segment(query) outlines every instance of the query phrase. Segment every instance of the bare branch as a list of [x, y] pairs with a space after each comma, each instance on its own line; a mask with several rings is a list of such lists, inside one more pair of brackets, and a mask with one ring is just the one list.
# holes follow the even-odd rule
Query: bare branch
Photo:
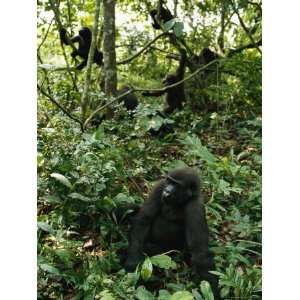
[[[63, 26], [60, 19], [59, 7], [55, 4], [55, 0], [49, 0], [50, 4], [51, 7], [54, 13], [56, 23], [59, 29], [62, 29], [63, 27]], [[74, 78], [72, 73], [69, 71], [68, 71], [74, 87], [77, 92], [79, 91], [76, 82], [76, 78]], [[63, 55], [66, 62], [67, 68], [70, 69], [66, 54], [63, 44], [61, 42], [61, 46], [63, 51]], [[73, 50], [77, 50], [72, 41], [67, 37], [69, 40], [69, 44], [72, 48]], [[75, 60], [76, 62], [76, 59]]]
[[39, 51], [41, 47], [44, 43], [46, 40], [50, 30], [52, 24], [54, 20], [54, 18], [52, 18], [52, 19], [43, 38], [40, 44], [37, 49], [37, 53]]
[[86, 112], [89, 104], [89, 89], [91, 77], [91, 72], [92, 66], [94, 59], [95, 48], [97, 39], [98, 27], [98, 23], [100, 11], [100, 0], [96, 0], [96, 4], [94, 22], [92, 32], [92, 39], [90, 47], [88, 56], [86, 73], [84, 87], [81, 99], [82, 118], [82, 122], [84, 122], [86, 116]]
[[262, 45], [262, 39], [259, 40], [259, 41], [252, 43], [248, 43], [250, 44], [243, 45], [235, 49], [230, 49], [227, 55], [227, 57], [231, 57], [233, 55], [241, 52], [246, 49], [250, 49], [254, 48], [258, 49], [257, 48]]
[[247, 35], [251, 41], [253, 45], [256, 45], [255, 49], [256, 48], [260, 53], [262, 53], [260, 48], [256, 44], [255, 41], [252, 36], [250, 32], [246, 26], [238, 11], [238, 10], [235, 5], [233, 1], [231, 1], [233, 9], [238, 18], [241, 25]]
[[160, 38], [163, 36], [168, 35], [170, 34], [168, 33], [164, 32], [162, 33], [156, 37], [151, 41], [147, 43], [144, 47], [135, 54], [128, 58], [119, 62], [117, 62], [117, 65], [126, 64], [130, 62], [140, 55], [141, 54], [154, 43]]
[[202, 71], [221, 60], [222, 59], [217, 59], [209, 63], [198, 69], [194, 72], [185, 78], [173, 84], [160, 89], [152, 89], [136, 88], [132, 88], [124, 93], [114, 98], [110, 101], [106, 103], [106, 104], [95, 109], [95, 111], [91, 113], [91, 114], [86, 120], [83, 125], [85, 129], [87, 125], [96, 114], [104, 109], [108, 106], [126, 96], [134, 92], [141, 92], [145, 91], [154, 92], [166, 91], [169, 89], [173, 88], [190, 79]]
[[76, 122], [80, 124], [82, 130], [83, 132], [83, 129], [82, 122], [70, 113], [61, 105], [49, 94], [42, 88], [38, 85], [37, 86], [38, 90], [45, 96], [54, 104], [61, 110], [71, 119]]

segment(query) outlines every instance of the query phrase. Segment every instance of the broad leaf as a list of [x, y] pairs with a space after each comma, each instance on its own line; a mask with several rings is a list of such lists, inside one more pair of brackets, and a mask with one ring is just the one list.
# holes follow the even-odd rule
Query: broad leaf
[[143, 287], [139, 286], [136, 292], [136, 295], [135, 295], [138, 300], [154, 300], [155, 298], [150, 292]]
[[150, 259], [147, 257], [142, 265], [141, 272], [141, 276], [143, 279], [143, 280], [147, 281], [151, 276], [152, 275], [153, 267]]
[[55, 179], [70, 189], [73, 189], [73, 187], [70, 181], [64, 176], [58, 173], [53, 173], [49, 176]]
[[37, 224], [38, 228], [44, 231], [49, 233], [53, 233], [54, 231], [52, 227], [47, 223], [45, 222], [37, 222]]
[[89, 198], [78, 193], [72, 193], [68, 195], [69, 197], [73, 199], [77, 199], [85, 202], [94, 202], [94, 200], [92, 200]]
[[201, 292], [205, 299], [206, 300], [214, 300], [214, 298], [211, 288], [210, 284], [206, 281], [202, 281], [200, 285]]
[[171, 296], [170, 300], [194, 300], [193, 296], [190, 292], [186, 291], [179, 291], [177, 292]]
[[167, 269], [176, 269], [176, 263], [168, 256], [163, 254], [161, 255], [157, 255], [150, 258], [153, 265], [154, 265], [160, 268]]

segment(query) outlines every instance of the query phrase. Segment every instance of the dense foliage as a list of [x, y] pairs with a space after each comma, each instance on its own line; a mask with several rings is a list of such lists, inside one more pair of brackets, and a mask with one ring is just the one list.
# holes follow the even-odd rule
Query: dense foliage
[[[84, 83], [85, 71], [72, 71], [61, 67], [65, 62], [52, 9], [47, 1], [39, 1], [38, 12], [38, 57], [40, 66], [38, 74], [39, 85], [47, 93], [39, 93], [38, 108], [38, 299], [156, 299], [165, 300], [212, 299], [209, 285], [205, 282], [199, 283], [192, 280], [188, 266], [177, 256], [161, 255], [146, 259], [136, 272], [126, 274], [120, 265], [117, 252], [127, 246], [128, 223], [116, 221], [113, 209], [127, 203], [142, 203], [156, 180], [163, 174], [176, 166], [187, 165], [198, 169], [201, 176], [211, 240], [211, 247], [215, 254], [216, 267], [222, 296], [226, 299], [261, 299], [261, 53], [254, 47], [228, 55], [229, 51], [249, 44], [251, 38], [257, 40], [261, 34], [261, 25], [258, 19], [258, 2], [240, 1], [178, 1], [178, 18], [185, 24], [184, 38], [189, 48], [198, 54], [205, 46], [218, 51], [222, 14], [228, 24], [223, 35], [224, 45], [223, 58], [217, 68], [206, 79], [208, 83], [203, 90], [197, 87], [198, 76], [185, 82], [187, 100], [183, 110], [174, 112], [165, 119], [155, 113], [163, 108], [164, 98], [145, 98], [137, 92], [140, 102], [135, 117], [130, 116], [120, 103], [113, 103], [114, 117], [105, 120], [98, 126], [90, 125], [84, 130], [50, 99], [54, 99], [76, 118], [80, 119], [80, 104]], [[120, 85], [129, 83], [140, 88], [160, 87], [165, 74], [175, 69], [179, 62], [166, 56], [178, 51], [167, 39], [159, 39], [150, 49], [127, 64], [118, 65], [118, 80]], [[116, 25], [117, 61], [128, 58], [153, 38], [153, 30], [147, 17], [148, 1], [134, 1], [124, 0], [117, 3]], [[75, 32], [82, 25], [92, 25], [95, 6], [94, 0], [83, 1], [73, 0], [59, 3], [60, 20]], [[90, 113], [96, 106], [108, 100], [98, 86], [103, 75], [98, 65], [93, 65], [90, 92]], [[162, 124], [168, 124], [174, 129], [153, 136], [148, 130], [161, 128]], [[238, 10], [246, 31], [235, 16], [234, 8]], [[186, 77], [192, 72], [186, 69]], [[100, 16], [100, 28], [103, 21]]]

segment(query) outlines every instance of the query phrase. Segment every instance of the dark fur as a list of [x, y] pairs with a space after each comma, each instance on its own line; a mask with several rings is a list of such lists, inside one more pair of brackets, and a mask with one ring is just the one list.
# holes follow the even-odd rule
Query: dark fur
[[[157, 97], [162, 95], [166, 92], [166, 98], [167, 106], [164, 110], [164, 112], [168, 114], [172, 112], [176, 109], [182, 109], [183, 105], [182, 103], [185, 101], [185, 98], [184, 83], [182, 83], [177, 86], [169, 89], [165, 91], [157, 92], [144, 92], [143, 95], [146, 96], [155, 96]], [[171, 74], [167, 75], [165, 79], [163, 81], [164, 86], [167, 86], [175, 83], [182, 80], [184, 77], [185, 68], [186, 62], [186, 52], [182, 50], [179, 66], [175, 74]]]
[[[159, 5], [158, 9], [154, 9], [150, 11], [150, 15], [152, 19], [153, 23], [152, 22], [152, 27], [157, 30], [162, 28], [161, 27], [160, 25], [157, 21], [158, 19], [160, 23], [163, 24], [174, 18], [170, 11], [166, 8], [163, 7], [163, 1], [159, 1]], [[158, 15], [159, 11], [161, 13]]]
[[144, 203], [142, 207], [132, 220], [132, 229], [130, 235], [130, 243], [128, 251], [128, 256], [125, 263], [125, 269], [132, 272], [140, 261], [144, 258], [143, 252], [151, 256], [171, 250], [175, 249], [188, 252], [191, 260], [192, 268], [198, 276], [200, 280], [206, 280], [210, 282], [215, 295], [215, 299], [219, 299], [219, 296], [216, 277], [207, 271], [215, 269], [213, 257], [208, 247], [208, 228], [206, 220], [205, 209], [200, 189], [200, 180], [196, 173], [191, 168], [183, 168], [174, 170], [156, 184], [151, 193], [148, 200]]
[[[79, 34], [69, 39], [67, 37], [67, 33], [65, 28], [60, 29], [60, 38], [62, 43], [66, 45], [70, 45], [70, 41], [73, 43], [78, 43], [78, 49], [73, 51], [70, 55], [74, 58], [77, 56], [81, 57], [84, 60], [75, 68], [78, 70], [82, 70], [87, 64], [88, 56], [92, 38], [92, 34], [91, 30], [87, 27], [84, 27], [79, 30]], [[103, 64], [103, 53], [96, 48], [95, 50], [94, 57], [94, 61], [97, 65], [102, 66]]]
[[[134, 111], [138, 105], [139, 103], [137, 96], [133, 93], [130, 94], [125, 96], [120, 99], [121, 102], [122, 100], [125, 107], [128, 111]], [[120, 95], [130, 90], [130, 87], [128, 86], [123, 86], [122, 88], [118, 90], [118, 95]]]
[[[194, 55], [196, 56], [192, 57], [192, 62], [198, 67], [203, 66], [219, 58], [220, 58], [218, 54], [212, 51], [208, 48], [204, 48], [200, 53], [199, 55]], [[209, 67], [205, 70], [204, 71], [204, 75], [207, 75], [212, 72], [212, 69], [216, 67], [215, 66], [211, 66], [211, 68]]]

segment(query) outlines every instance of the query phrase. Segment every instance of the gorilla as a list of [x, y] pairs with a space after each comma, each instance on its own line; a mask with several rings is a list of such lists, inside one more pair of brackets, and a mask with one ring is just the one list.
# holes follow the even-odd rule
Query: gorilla
[[[123, 103], [128, 112], [131, 113], [135, 110], [139, 103], [137, 96], [133, 93], [131, 93], [121, 98], [120, 101], [123, 101]], [[130, 90], [130, 87], [128, 86], [123, 86], [118, 90], [117, 94], [120, 95]]]
[[[87, 27], [84, 27], [79, 30], [79, 34], [69, 39], [67, 37], [67, 32], [65, 28], [61, 28], [59, 32], [60, 34], [60, 38], [62, 43], [66, 45], [70, 45], [70, 40], [73, 44], [77, 42], [79, 44], [78, 49], [73, 51], [71, 54], [72, 58], [74, 58], [77, 56], [81, 57], [84, 60], [75, 68], [78, 70], [82, 70], [87, 64], [88, 56], [92, 38], [92, 34], [91, 30]], [[104, 65], [103, 64], [103, 53], [96, 48], [95, 47], [94, 59], [94, 63], [95, 63], [100, 66]]]
[[150, 15], [153, 21], [152, 26], [153, 28], [157, 30], [161, 29], [161, 27], [159, 23], [161, 23], [163, 24], [169, 21], [174, 18], [169, 9], [163, 7], [163, 1], [161, 0], [159, 0], [158, 7], [159, 8], [153, 9], [150, 11]]
[[[169, 89], [165, 91], [153, 92], [143, 92], [142, 95], [147, 96], [153, 96], [158, 97], [166, 93], [166, 97], [167, 107], [163, 111], [167, 114], [171, 113], [176, 109], [182, 109], [183, 105], [182, 104], [185, 100], [184, 82], [174, 87]], [[186, 51], [181, 49], [181, 53], [180, 62], [175, 74], [171, 74], [167, 75], [165, 79], [163, 81], [164, 86], [166, 86], [174, 84], [179, 81], [181, 81], [184, 77], [185, 68], [186, 62]]]
[[[131, 93], [119, 99], [119, 101], [124, 103], [122, 103], [128, 112], [129, 116], [133, 117], [135, 112], [135, 110], [139, 103], [137, 96], [133, 93]], [[91, 119], [91, 124], [93, 127], [97, 127], [106, 119], [106, 115], [105, 113], [103, 114], [94, 116], [92, 120]], [[117, 95], [121, 95], [130, 90], [130, 87], [125, 85], [117, 91]], [[99, 87], [103, 86], [104, 81], [102, 80]]]
[[[206, 65], [207, 64], [214, 60], [219, 59], [220, 57], [218, 54], [212, 51], [208, 48], [203, 48], [199, 55], [194, 55], [191, 60], [197, 67]], [[215, 65], [210, 68], [208, 68], [204, 70], [204, 75], [207, 75], [211, 73], [212, 72], [212, 68], [214, 69], [215, 69]]]
[[151, 256], [176, 249], [187, 253], [190, 258], [193, 270], [197, 275], [200, 280], [207, 280], [211, 285], [216, 299], [219, 299], [218, 283], [216, 276], [208, 272], [215, 269], [213, 256], [208, 247], [209, 234], [206, 220], [205, 209], [202, 196], [200, 190], [200, 180], [195, 171], [190, 168], [180, 168], [170, 172], [155, 185], [148, 198], [132, 219], [132, 224], [126, 261], [124, 266], [127, 271], [133, 271], [136, 267], [144, 258], [144, 253]]

